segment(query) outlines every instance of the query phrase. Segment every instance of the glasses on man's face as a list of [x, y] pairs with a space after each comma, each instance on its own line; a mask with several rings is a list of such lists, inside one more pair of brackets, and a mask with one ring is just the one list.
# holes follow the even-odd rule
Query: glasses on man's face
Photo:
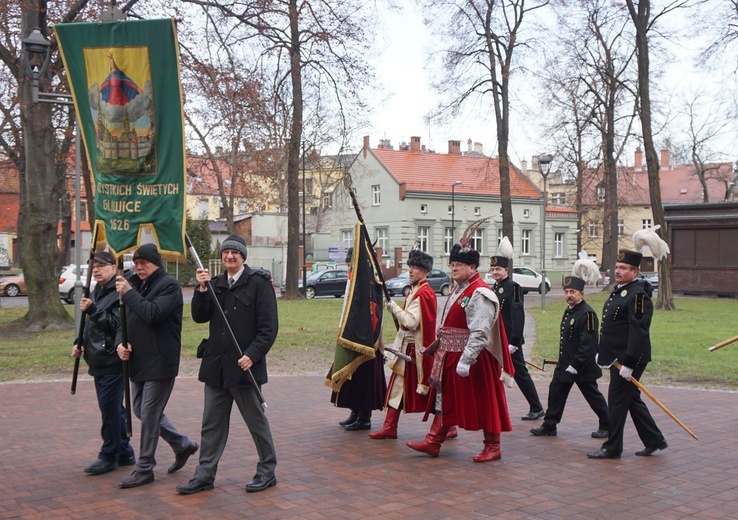
[[448, 266], [452, 269], [459, 269], [465, 266], [466, 264], [459, 262], [451, 262]]

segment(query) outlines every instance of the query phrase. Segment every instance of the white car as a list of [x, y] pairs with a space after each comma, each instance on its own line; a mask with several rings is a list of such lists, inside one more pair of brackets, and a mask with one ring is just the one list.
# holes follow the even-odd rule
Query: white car
[[[77, 267], [74, 263], [63, 267], [59, 280], [59, 295], [62, 300], [70, 304], [75, 304], [74, 293], [75, 283], [77, 279]], [[81, 265], [80, 280], [83, 286], [87, 283], [87, 278], [88, 264]], [[129, 270], [133, 268], [133, 261], [124, 261], [124, 274], [128, 274]], [[96, 282], [94, 277], [90, 277], [90, 293], [96, 288]]]
[[[523, 290], [524, 294], [526, 294], [530, 291], [535, 291], [542, 293], [543, 284], [542, 283], [542, 275], [530, 268], [526, 267], [515, 267], [512, 269], [513, 275], [513, 281], [519, 284]], [[490, 286], [494, 285], [495, 282], [490, 271], [485, 276], [485, 282]], [[551, 285], [550, 280], [546, 276], [546, 293], [550, 292]]]

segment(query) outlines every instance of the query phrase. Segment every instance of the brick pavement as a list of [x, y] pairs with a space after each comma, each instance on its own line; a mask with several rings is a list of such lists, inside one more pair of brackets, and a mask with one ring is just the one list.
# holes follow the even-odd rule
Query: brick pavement
[[[69, 381], [0, 385], [0, 459], [4, 473], [0, 487], [0, 518], [241, 518], [372, 518], [538, 518], [542, 519], [645, 518], [738, 518], [738, 458], [734, 443], [738, 393], [654, 387], [654, 391], [701, 439], [694, 441], [654, 405], [649, 405], [670, 446], [651, 458], [633, 456], [641, 446], [630, 422], [626, 430], [624, 457], [619, 460], [592, 461], [584, 455], [601, 444], [588, 435], [596, 426], [596, 418], [575, 388], [572, 392], [558, 437], [534, 438], [527, 431], [539, 422], [522, 422], [518, 417], [528, 410], [517, 388], [507, 393], [515, 431], [502, 436], [503, 461], [475, 465], [470, 458], [482, 449], [481, 432], [461, 431], [458, 439], [446, 441], [437, 460], [412, 451], [403, 443], [422, 438], [427, 428], [418, 415], [402, 416], [398, 440], [374, 441], [363, 432], [346, 432], [336, 424], [347, 412], [329, 405], [329, 392], [318, 376], [273, 377], [264, 390], [279, 457], [277, 486], [260, 493], [246, 494], [243, 487], [253, 474], [255, 462], [254, 446], [239, 416], [233, 419], [229, 444], [222, 459], [214, 490], [180, 497], [173, 489], [193, 476], [195, 460], [174, 476], [165, 473], [174, 456], [165, 443], [160, 443], [155, 483], [140, 488], [120, 491], [116, 485], [132, 468], [123, 468], [101, 476], [86, 476], [81, 469], [95, 458], [99, 445], [99, 419], [91, 380], [81, 381], [76, 396], [69, 396]], [[178, 379], [167, 413], [180, 430], [199, 440], [203, 387], [194, 379]], [[543, 400], [547, 394], [547, 381], [536, 381]], [[377, 428], [385, 414], [376, 414], [372, 424]], [[137, 448], [138, 423], [134, 420], [134, 444]]]

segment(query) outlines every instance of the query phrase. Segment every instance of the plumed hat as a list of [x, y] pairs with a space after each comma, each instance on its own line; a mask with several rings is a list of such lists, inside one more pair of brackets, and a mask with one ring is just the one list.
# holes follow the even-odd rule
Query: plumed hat
[[504, 236], [500, 242], [497, 253], [496, 255], [490, 258], [490, 266], [493, 267], [498, 266], [504, 268], [509, 269], [514, 252], [512, 245], [507, 236]]
[[430, 271], [433, 267], [434, 260], [432, 256], [418, 249], [414, 249], [410, 251], [407, 261], [407, 266], [413, 266], [426, 271]]
[[247, 250], [246, 243], [244, 239], [238, 235], [233, 234], [229, 236], [220, 246], [220, 251], [221, 255], [227, 249], [238, 251], [242, 256], [245, 262], [247, 255]]
[[137, 249], [133, 256], [134, 261], [138, 259], [144, 260], [149, 262], [162, 268], [163, 264], [162, 258], [158, 250], [156, 244], [149, 243], [141, 246]]
[[491, 217], [485, 217], [474, 222], [466, 229], [458, 243], [454, 244], [450, 253], [450, 262], [459, 262], [470, 265], [479, 266], [480, 254], [471, 247], [470, 242], [472, 236], [476, 230], [482, 223]]

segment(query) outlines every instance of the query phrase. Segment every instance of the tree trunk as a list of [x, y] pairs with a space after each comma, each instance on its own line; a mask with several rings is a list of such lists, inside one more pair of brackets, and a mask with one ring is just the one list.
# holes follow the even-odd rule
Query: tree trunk
[[[626, 0], [636, 31], [636, 40], [638, 71], [638, 89], [641, 120], [649, 182], [650, 195], [654, 225], [660, 225], [658, 232], [663, 239], [667, 234], [660, 189], [659, 177], [660, 163], [654, 143], [652, 129], [651, 107], [650, 100], [648, 30], [650, 14], [650, 0], [642, 0], [638, 1], [637, 13], [632, 0]], [[675, 310], [670, 278], [670, 263], [668, 257], [658, 262], [659, 270], [659, 287], [656, 308], [663, 310]]]
[[[52, 127], [50, 106], [43, 104], [33, 104], [30, 78], [24, 72], [19, 84], [21, 103], [21, 117], [24, 135], [26, 158], [26, 188], [24, 194], [26, 211], [21, 246], [24, 252], [22, 264], [27, 286], [29, 305], [27, 314], [19, 320], [30, 330], [51, 330], [69, 327], [73, 321], [62, 305], [58, 292], [57, 268], [60, 258], [56, 240], [58, 216], [58, 190], [59, 182], [56, 172], [55, 135]], [[35, 8], [37, 4], [30, 2], [22, 2], [21, 34], [27, 36], [38, 23], [39, 15]], [[40, 86], [42, 90], [49, 85], [43, 78]]]
[[287, 259], [287, 271], [285, 288], [287, 297], [299, 297], [297, 283], [300, 270], [296, 267], [300, 265], [299, 252], [300, 237], [299, 232], [299, 169], [300, 149], [302, 134], [303, 102], [300, 48], [297, 1], [289, 0], [289, 12], [291, 35], [290, 57], [292, 92], [292, 117], [288, 149], [287, 180], [288, 232]]

